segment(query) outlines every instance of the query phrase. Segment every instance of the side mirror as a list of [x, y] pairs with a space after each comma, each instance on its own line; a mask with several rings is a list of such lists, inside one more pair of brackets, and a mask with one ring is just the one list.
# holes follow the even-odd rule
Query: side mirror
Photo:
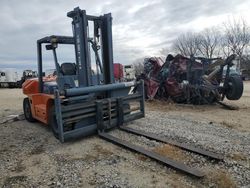
[[50, 44], [45, 46], [46, 48], [46, 50], [52, 50], [56, 48], [57, 48], [57, 43], [52, 43], [54, 44]]
[[53, 48], [53, 46], [51, 45], [46, 45], [45, 48], [46, 46], [46, 50], [52, 50]]
[[45, 72], [42, 72], [42, 76], [44, 77], [45, 76]]

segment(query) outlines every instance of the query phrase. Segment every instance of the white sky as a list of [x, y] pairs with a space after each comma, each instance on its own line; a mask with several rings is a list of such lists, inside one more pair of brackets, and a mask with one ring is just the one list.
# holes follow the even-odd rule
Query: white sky
[[[59, 0], [34, 0], [30, 1], [10, 0], [0, 0], [0, 21], [1, 25], [0, 30], [0, 69], [6, 67], [23, 68], [23, 69], [36, 67], [36, 40], [47, 35], [57, 34], [62, 35], [72, 35], [71, 26], [71, 19], [66, 16], [67, 12], [73, 10], [74, 7], [78, 6], [82, 9], [86, 9], [87, 14], [95, 15], [99, 15], [111, 12], [113, 17], [113, 32], [114, 62], [118, 62], [124, 64], [129, 64], [136, 60], [145, 56], [157, 56], [162, 48], [171, 47], [171, 43], [179, 34], [190, 31], [200, 31], [207, 27], [216, 26], [221, 27], [223, 23], [232, 18], [243, 18], [247, 21], [250, 20], [250, 15], [249, 10], [250, 4], [250, 0], [188, 0], [126, 0], [111, 0], [107, 1], [103, 0], [86, 0], [82, 1], [76, 0], [67, 1]], [[62, 59], [69, 59], [72, 55], [72, 50], [65, 50], [60, 57]]]

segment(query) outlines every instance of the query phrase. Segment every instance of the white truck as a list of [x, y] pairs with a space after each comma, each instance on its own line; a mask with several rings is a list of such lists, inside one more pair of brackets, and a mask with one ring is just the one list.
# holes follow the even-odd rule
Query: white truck
[[126, 81], [130, 81], [135, 80], [136, 76], [135, 78], [135, 70], [134, 65], [124, 65], [124, 78]]
[[11, 68], [8, 68], [4, 69], [0, 69], [0, 87], [3, 88], [13, 88], [18, 87], [20, 79], [20, 78], [16, 69]]
[[20, 81], [19, 81], [18, 85], [21, 89], [23, 83], [28, 79], [35, 78], [38, 76], [37, 71], [29, 70], [24, 70]]

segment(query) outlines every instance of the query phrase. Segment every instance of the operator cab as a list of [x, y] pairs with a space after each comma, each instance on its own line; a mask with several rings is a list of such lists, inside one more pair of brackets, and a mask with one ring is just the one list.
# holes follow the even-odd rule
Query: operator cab
[[[76, 64], [74, 63], [69, 62], [65, 62], [61, 64], [60, 69], [60, 73], [64, 76], [76, 76]], [[58, 89], [57, 82], [55, 81], [46, 81], [48, 82], [44, 82], [43, 91], [44, 93], [49, 94], [54, 94], [55, 89]], [[57, 73], [55, 70], [53, 73], [53, 76], [56, 76], [57, 74]]]
[[[70, 60], [70, 61], [65, 62], [61, 61], [66, 59], [62, 54], [66, 54], [64, 50], [68, 51], [76, 48], [75, 43], [74, 37], [66, 36], [58, 36], [52, 35], [38, 40], [38, 52], [39, 60], [38, 64], [40, 75], [41, 75], [43, 68], [42, 69], [43, 64], [42, 55], [44, 53], [46, 57], [47, 53], [42, 51], [44, 46], [47, 51], [52, 51], [55, 71], [56, 71], [56, 75], [50, 74], [49, 79], [47, 79], [48, 76], [44, 78], [39, 77], [39, 89], [41, 93], [54, 94], [54, 90], [58, 89], [61, 91], [67, 89], [105, 84], [105, 79], [106, 79], [106, 83], [112, 83], [112, 75], [107, 74], [107, 78], [104, 77], [103, 72], [103, 58], [99, 57], [101, 53], [100, 50], [98, 42], [91, 37], [88, 38], [87, 45], [90, 48], [88, 52], [92, 58], [84, 59], [85, 65], [79, 62], [82, 57], [78, 56], [79, 52], [75, 54], [73, 57], [67, 56], [66, 58]], [[44, 58], [46, 60], [51, 59], [51, 55], [47, 55], [49, 56]], [[113, 71], [108, 67], [111, 67], [111, 62], [110, 65], [105, 69]], [[60, 64], [59, 62], [64, 62]], [[108, 77], [111, 76], [111, 78]]]

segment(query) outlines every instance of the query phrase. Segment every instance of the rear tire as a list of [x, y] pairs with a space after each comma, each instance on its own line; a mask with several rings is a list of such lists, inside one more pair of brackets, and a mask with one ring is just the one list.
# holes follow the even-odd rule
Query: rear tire
[[31, 107], [30, 103], [29, 98], [24, 98], [23, 103], [23, 109], [24, 115], [26, 120], [30, 122], [34, 122], [37, 121], [33, 118], [32, 114]]
[[50, 121], [48, 121], [54, 135], [58, 140], [59, 136], [59, 130], [56, 118], [55, 108], [53, 105], [49, 111], [49, 118], [48, 120]]
[[243, 93], [243, 82], [240, 76], [236, 75], [233, 75], [229, 77], [227, 81], [228, 82], [228, 86], [227, 86], [228, 88], [226, 90], [226, 98], [229, 100], [236, 100], [240, 99]]

